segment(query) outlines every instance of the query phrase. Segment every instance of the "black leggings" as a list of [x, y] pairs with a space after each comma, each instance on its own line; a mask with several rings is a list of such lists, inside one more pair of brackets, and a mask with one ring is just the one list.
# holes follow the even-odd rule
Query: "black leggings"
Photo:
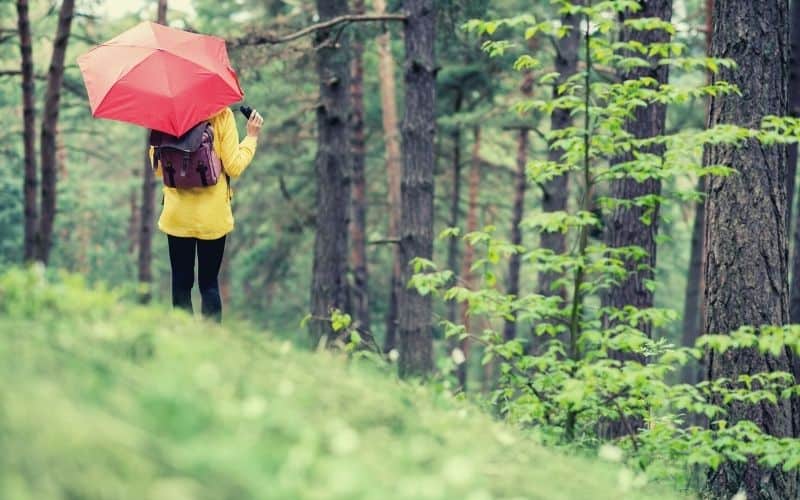
[[168, 235], [169, 253], [172, 272], [172, 296], [173, 306], [192, 312], [192, 305], [191, 292], [194, 282], [194, 266], [196, 253], [198, 264], [198, 280], [202, 303], [202, 316], [221, 322], [221, 311], [222, 307], [218, 282], [218, 275], [223, 256], [226, 236], [215, 240], [203, 240], [195, 238], [185, 238]]

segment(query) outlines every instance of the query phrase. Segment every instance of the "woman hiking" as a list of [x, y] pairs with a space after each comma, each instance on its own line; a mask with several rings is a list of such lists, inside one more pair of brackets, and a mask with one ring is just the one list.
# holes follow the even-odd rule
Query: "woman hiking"
[[249, 116], [246, 136], [240, 143], [233, 112], [226, 107], [178, 138], [155, 132], [151, 134], [151, 161], [154, 165], [156, 175], [164, 180], [162, 212], [158, 223], [159, 229], [167, 235], [171, 268], [173, 306], [193, 313], [191, 293], [194, 283], [196, 257], [198, 282], [202, 305], [201, 310], [204, 317], [220, 322], [222, 317], [222, 306], [218, 282], [218, 276], [225, 246], [226, 235], [233, 230], [234, 222], [231, 206], [230, 179], [239, 177], [249, 165], [254, 155], [263, 119], [254, 109]]

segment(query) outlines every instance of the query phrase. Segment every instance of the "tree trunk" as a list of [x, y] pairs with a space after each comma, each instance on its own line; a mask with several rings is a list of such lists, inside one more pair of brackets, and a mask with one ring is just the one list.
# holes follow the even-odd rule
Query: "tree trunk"
[[[371, 332], [368, 295], [368, 274], [366, 248], [366, 215], [367, 209], [365, 171], [365, 143], [364, 120], [363, 75], [363, 42], [357, 37], [352, 41], [351, 96], [352, 100], [351, 129], [352, 177], [352, 205], [353, 215], [350, 226], [351, 244], [351, 263], [353, 274], [353, 283], [351, 296], [353, 317], [360, 332]], [[364, 0], [354, 0], [354, 14], [363, 14], [365, 11]]]
[[37, 252], [36, 259], [45, 264], [49, 262], [56, 208], [57, 169], [56, 154], [56, 141], [57, 127], [60, 108], [61, 87], [63, 82], [65, 56], [73, 18], [74, 6], [74, 0], [64, 0], [60, 8], [56, 35], [53, 44], [53, 50], [48, 75], [40, 139], [41, 185], [41, 203], [38, 234], [37, 239]]
[[436, 70], [435, 51], [436, 8], [434, 0], [405, 0], [405, 10], [408, 17], [405, 23], [405, 80], [406, 84], [405, 113], [402, 129], [404, 165], [401, 186], [401, 204], [400, 249], [402, 268], [402, 277], [398, 305], [400, 350], [399, 371], [401, 376], [427, 375], [433, 368], [431, 331], [432, 309], [430, 295], [421, 295], [415, 290], [405, 286], [413, 275], [411, 260], [418, 257], [431, 259], [433, 251], [434, 140], [436, 127], [435, 118], [435, 76]]
[[[791, 116], [800, 116], [800, 62], [800, 1], [793, 1], [791, 12], [791, 52], [789, 82], [789, 99]], [[800, 323], [800, 224], [795, 219], [795, 226], [793, 235], [792, 256], [792, 268], [790, 294], [790, 320], [792, 324]], [[787, 231], [791, 231], [792, 211], [792, 203], [796, 188], [795, 182], [798, 152], [798, 145], [795, 143], [788, 145], [787, 189]], [[795, 218], [800, 220], [800, 208]]]
[[[658, 207], [641, 207], [635, 206], [616, 208], [606, 224], [605, 243], [611, 248], [636, 246], [643, 249], [648, 255], [644, 260], [625, 259], [627, 278], [618, 285], [611, 287], [602, 297], [602, 307], [622, 308], [629, 305], [641, 309], [653, 307], [653, 293], [648, 287], [648, 282], [653, 280], [656, 261], [656, 236], [658, 228]], [[624, 126], [635, 138], [647, 138], [663, 135], [665, 127], [666, 105], [651, 105], [636, 108], [633, 118]], [[611, 198], [621, 200], [633, 200], [650, 195], [661, 195], [661, 185], [658, 179], [648, 179], [641, 183], [631, 177], [613, 181], [611, 185]], [[622, 18], [659, 18], [666, 21], [671, 20], [672, 0], [641, 0], [642, 9], [634, 13], [625, 13]], [[621, 31], [621, 42], [637, 41], [645, 45], [669, 42], [670, 35], [662, 30], [635, 30], [628, 28]], [[653, 78], [662, 85], [668, 82], [668, 66], [655, 64], [656, 60], [650, 59], [651, 66], [636, 69], [620, 74], [621, 80], [637, 80], [641, 78]], [[663, 156], [663, 146], [655, 145], [637, 151], [647, 154]], [[633, 151], [617, 159], [616, 163], [634, 161]], [[639, 326], [649, 337], [651, 324], [643, 324]], [[649, 218], [649, 223], [642, 221]]]
[[[567, 35], [556, 41], [555, 71], [560, 75], [553, 89], [553, 98], [559, 97], [558, 86], [577, 72], [578, 52], [580, 40], [580, 15], [564, 15], [561, 20], [562, 24], [571, 28]], [[568, 176], [564, 174], [545, 183], [542, 188], [542, 211], [547, 212], [566, 211], [568, 196]], [[565, 235], [559, 232], [553, 233], [542, 233], [540, 239], [540, 247], [551, 250], [556, 254], [563, 254], [566, 250]], [[552, 291], [554, 281], [560, 277], [556, 273], [548, 272], [540, 272], [538, 278], [538, 290], [540, 294], [549, 296], [555, 293], [565, 297], [566, 290]], [[569, 109], [555, 109], [551, 116], [551, 130], [560, 130], [571, 126], [572, 120]], [[559, 148], [550, 147], [548, 154], [548, 161], [560, 161], [564, 151]]]
[[[480, 128], [476, 127], [474, 131], [474, 138], [469, 179], [468, 205], [465, 230], [467, 234], [475, 231], [479, 228], [477, 215], [480, 178], [480, 143], [481, 139]], [[463, 286], [468, 289], [473, 289], [475, 285], [475, 278], [474, 273], [471, 269], [474, 259], [474, 247], [468, 244], [465, 249], [460, 274]], [[457, 366], [457, 377], [461, 388], [466, 390], [470, 349], [469, 337], [460, 341], [459, 349], [463, 352], [465, 361]], [[471, 323], [467, 303], [461, 303], [461, 321], [467, 332], [470, 332]]]
[[[791, 35], [789, 81], [789, 111], [792, 117], [800, 117], [800, 67], [797, 66], [800, 62], [800, 2], [794, 0], [791, 4], [791, 20], [790, 25]], [[791, 237], [793, 204], [796, 188], [796, 175], [798, 152], [797, 143], [793, 143], [788, 146], [787, 177], [787, 222], [786, 226], [788, 237]]]
[[[142, 303], [148, 303], [152, 296], [152, 272], [151, 268], [152, 260], [152, 240], [155, 223], [155, 194], [157, 182], [154, 175], [149, 155], [149, 145], [148, 134], [145, 134], [145, 143], [142, 176], [142, 198], [140, 208], [139, 231], [138, 279], [141, 289], [139, 298]], [[157, 15], [157, 23], [166, 25], [167, 0], [158, 0]]]
[[[691, 241], [689, 268], [687, 274], [687, 283], [683, 313], [682, 334], [682, 345], [686, 347], [694, 346], [700, 334], [701, 328], [700, 322], [701, 314], [700, 310], [703, 293], [703, 275], [702, 277], [704, 232], [705, 200], [700, 200], [695, 205], [695, 209]], [[684, 383], [695, 384], [704, 378], [703, 361], [689, 360], [682, 370], [682, 379]], [[711, 36], [713, 29], [713, 19], [712, 15], [714, 0], [705, 0], [706, 32], [706, 54], [711, 55]], [[696, 191], [705, 193], [705, 179], [699, 178], [697, 184]], [[706, 105], [706, 115], [707, 117], [710, 102], [708, 98]], [[703, 417], [694, 416], [690, 417], [697, 422]]]
[[[703, 262], [703, 243], [705, 208], [705, 201], [696, 202], [691, 241], [690, 258], [683, 314], [682, 331], [682, 345], [686, 347], [694, 346], [701, 330], [700, 320], [701, 316], [700, 309], [703, 290], [703, 278], [702, 274]], [[700, 382], [703, 377], [702, 369], [697, 362], [691, 360], [682, 368], [682, 382], [693, 384]], [[702, 177], [697, 184], [697, 191], [704, 191], [705, 181]]]
[[[452, 176], [452, 186], [450, 206], [450, 214], [449, 227], [458, 227], [460, 212], [461, 186], [461, 129], [460, 125], [456, 123], [451, 134], [451, 139], [453, 143]], [[451, 237], [448, 243], [448, 269], [455, 273], [458, 268], [458, 251], [461, 241], [459, 238]], [[458, 304], [455, 300], [448, 303], [448, 321], [455, 323], [457, 319]], [[458, 114], [461, 110], [463, 99], [463, 93], [460, 88], [455, 90], [456, 93], [454, 101], [454, 114]]]
[[[348, 213], [350, 197], [350, 182], [348, 128], [350, 63], [346, 35], [334, 29], [318, 30], [315, 35], [315, 44], [317, 48], [317, 70], [319, 81], [319, 100], [317, 114], [318, 149], [315, 162], [317, 189], [316, 199], [317, 213], [311, 291], [311, 313], [310, 330], [313, 341], [317, 343], [324, 338], [332, 340], [334, 332], [331, 328], [330, 317], [332, 309], [345, 310], [347, 299], [347, 279]], [[346, 14], [348, 10], [347, 0], [316, 0], [320, 21]]]
[[37, 218], [37, 169], [35, 151], [35, 89], [31, 31], [29, 17], [28, 0], [17, 0], [18, 26], [21, 60], [23, 111], [24, 172], [23, 190], [24, 194], [24, 259], [27, 263], [35, 258], [36, 246]]
[[[704, 332], [726, 334], [744, 325], [782, 325], [789, 321], [787, 274], [786, 199], [786, 148], [779, 145], [765, 146], [751, 139], [738, 146], [717, 145], [706, 148], [704, 164], [726, 164], [737, 170], [733, 176], [708, 178], [705, 220], [704, 299]], [[714, 97], [710, 105], [710, 125], [729, 124], [757, 128], [766, 115], [786, 115], [788, 111], [788, 6], [786, 0], [755, 0], [748, 2], [717, 0], [714, 6], [714, 28], [712, 38], [712, 56], [732, 58], [737, 64], [737, 70], [723, 68], [711, 79], [726, 81], [738, 86], [742, 94]], [[726, 462], [708, 474], [708, 486], [715, 498], [729, 498], [741, 490], [754, 499], [776, 499], [797, 498], [797, 474], [763, 466], [751, 458], [745, 463]], [[766, 356], [753, 349], [739, 349], [709, 355], [709, 373], [711, 380], [723, 377], [735, 380], [739, 375], [778, 371], [791, 372], [789, 354]], [[791, 403], [782, 399], [777, 404], [763, 403], [752, 405], [737, 402], [726, 404], [729, 425], [744, 419], [752, 421], [768, 434], [784, 437], [794, 436]]]
[[[514, 198], [511, 229], [511, 243], [518, 246], [522, 244], [522, 234], [520, 228], [524, 210], [525, 193], [527, 186], [526, 166], [529, 143], [529, 130], [523, 127], [518, 130], [517, 150]], [[510, 257], [509, 266], [507, 294], [514, 296], [519, 296], [519, 286], [521, 259], [520, 254], [515, 253]], [[505, 320], [504, 329], [504, 340], [509, 341], [516, 337], [516, 329], [517, 311], [512, 311], [513, 318]], [[520, 92], [528, 98], [532, 94], [533, 76], [531, 72], [527, 70]]]
[[[384, 134], [388, 191], [388, 205], [389, 219], [388, 232], [390, 239], [398, 238], [401, 214], [400, 199], [400, 187], [402, 171], [402, 161], [398, 126], [394, 68], [395, 65], [391, 50], [391, 34], [386, 28], [384, 33], [377, 37], [377, 42], [379, 61], [379, 84], [381, 99], [382, 119]], [[386, 330], [384, 352], [389, 352], [396, 347], [396, 340], [399, 288], [402, 283], [399, 245], [392, 245], [392, 271], [389, 302], [386, 320]], [[374, 0], [374, 8], [378, 14], [384, 13], [386, 8], [385, 0]]]

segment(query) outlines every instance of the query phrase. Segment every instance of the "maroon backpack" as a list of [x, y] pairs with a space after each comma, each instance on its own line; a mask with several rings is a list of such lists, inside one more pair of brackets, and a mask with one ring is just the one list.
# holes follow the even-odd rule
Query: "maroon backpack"
[[161, 161], [163, 182], [166, 186], [174, 188], [188, 188], [213, 186], [217, 183], [222, 172], [222, 162], [214, 150], [213, 145], [214, 136], [213, 129], [209, 122], [202, 122], [179, 137], [151, 129], [149, 142], [154, 148], [153, 163], [154, 167]]

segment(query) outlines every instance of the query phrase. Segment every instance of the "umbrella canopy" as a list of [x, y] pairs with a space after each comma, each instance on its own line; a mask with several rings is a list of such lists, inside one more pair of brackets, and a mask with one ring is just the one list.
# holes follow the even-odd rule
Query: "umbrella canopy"
[[151, 22], [144, 22], [78, 57], [78, 62], [87, 91], [93, 116], [131, 123], [179, 136], [201, 121], [228, 105], [240, 101], [244, 97], [235, 72], [231, 67], [224, 40], [216, 37], [190, 33]]

